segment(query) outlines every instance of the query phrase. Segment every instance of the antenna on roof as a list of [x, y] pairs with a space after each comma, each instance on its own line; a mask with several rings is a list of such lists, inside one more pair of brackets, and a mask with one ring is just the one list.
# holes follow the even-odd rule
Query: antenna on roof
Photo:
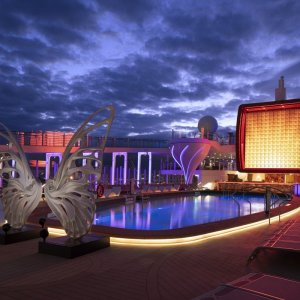
[[286, 88], [284, 86], [284, 76], [281, 76], [279, 80], [279, 83], [278, 88], [275, 89], [275, 101], [279, 101], [286, 100]]

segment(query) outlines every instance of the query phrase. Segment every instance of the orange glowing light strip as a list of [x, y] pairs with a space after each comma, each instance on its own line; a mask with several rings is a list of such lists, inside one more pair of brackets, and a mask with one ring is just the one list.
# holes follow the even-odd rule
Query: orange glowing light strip
[[[156, 247], [167, 246], [175, 246], [180, 245], [193, 244], [201, 242], [206, 240], [229, 235], [241, 232], [255, 228], [265, 225], [269, 223], [269, 219], [265, 219], [257, 222], [231, 228], [210, 233], [199, 235], [187, 237], [180, 238], [158, 239], [146, 239], [128, 238], [110, 237], [110, 243], [114, 245], [118, 245], [150, 246]], [[65, 236], [66, 234], [63, 229], [52, 228], [48, 228], [49, 233], [54, 235]], [[300, 208], [296, 208], [296, 209], [281, 215], [281, 219], [289, 217], [299, 212], [300, 212]], [[278, 215], [270, 219], [272, 222], [278, 220]]]

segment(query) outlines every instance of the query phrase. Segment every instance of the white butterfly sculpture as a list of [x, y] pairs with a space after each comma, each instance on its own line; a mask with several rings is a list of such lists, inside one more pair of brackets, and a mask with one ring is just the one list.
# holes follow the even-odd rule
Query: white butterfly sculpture
[[[115, 110], [113, 106], [107, 106], [98, 110], [87, 118], [87, 119], [76, 132], [68, 144], [63, 154], [62, 161], [54, 178], [47, 181], [44, 188], [45, 200], [62, 225], [69, 237], [75, 239], [79, 238], [87, 234], [91, 227], [94, 218], [96, 194], [88, 188], [101, 180], [102, 158], [107, 137], [115, 114]], [[3, 187], [3, 200], [5, 217], [14, 229], [22, 227], [29, 215], [37, 206], [42, 194], [42, 186], [34, 179], [27, 162], [24, 152], [13, 137], [6, 128], [7, 135], [0, 134], [14, 144], [19, 152], [19, 156], [12, 151], [0, 152], [4, 166], [0, 173], [9, 173], [16, 172], [20, 175], [13, 177], [11, 174], [7, 180], [7, 187]], [[93, 148], [85, 147], [87, 135], [97, 128], [106, 124], [106, 131], [100, 146]], [[99, 121], [93, 121], [104, 111], [109, 111], [109, 116]], [[83, 146], [71, 154], [71, 150], [78, 141]], [[12, 161], [16, 161], [15, 167], [12, 167]], [[18, 227], [14, 226], [18, 222]]]
[[17, 141], [10, 131], [0, 122], [1, 131], [0, 132], [0, 136], [4, 138], [8, 141], [8, 150], [0, 153], [0, 163], [2, 163], [2, 169], [0, 169], [0, 175], [5, 183], [2, 192], [2, 201], [5, 219], [7, 220], [14, 229], [20, 230], [23, 226], [31, 213], [37, 206], [41, 198], [42, 188], [42, 184], [35, 179], [31, 171], [26, 157], [22, 149]]

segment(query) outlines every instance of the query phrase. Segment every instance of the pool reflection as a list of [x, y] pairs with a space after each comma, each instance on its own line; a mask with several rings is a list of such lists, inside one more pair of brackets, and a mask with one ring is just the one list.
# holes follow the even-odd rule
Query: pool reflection
[[[227, 197], [218, 195], [201, 195], [196, 197], [188, 196], [180, 196], [169, 198], [163, 198], [151, 199], [147, 201], [136, 202], [136, 204], [124, 205], [119, 205], [112, 208], [97, 209], [94, 222], [96, 224], [121, 228], [151, 230], [172, 229], [218, 221], [230, 218], [238, 217], [239, 213], [239, 207], [233, 200]], [[264, 210], [264, 200], [263, 195], [248, 195], [243, 198], [239, 199], [240, 211], [240, 216], [250, 214], [250, 204], [246, 200], [251, 201], [251, 210], [253, 214]]]

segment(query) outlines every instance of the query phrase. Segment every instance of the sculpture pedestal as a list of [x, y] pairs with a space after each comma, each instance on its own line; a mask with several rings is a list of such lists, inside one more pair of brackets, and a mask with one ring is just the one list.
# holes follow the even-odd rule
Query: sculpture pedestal
[[22, 229], [19, 231], [11, 228], [6, 235], [3, 230], [0, 229], [0, 244], [8, 244], [20, 242], [31, 239], [39, 238], [40, 237], [40, 233], [41, 227], [36, 226], [32, 225], [24, 225]]
[[88, 234], [84, 236], [79, 240], [73, 240], [66, 236], [54, 238], [48, 238], [45, 242], [41, 241], [39, 243], [39, 253], [43, 253], [67, 258], [73, 258], [96, 251], [100, 249], [105, 248], [110, 246], [110, 238], [107, 236], [98, 235], [94, 234]]

